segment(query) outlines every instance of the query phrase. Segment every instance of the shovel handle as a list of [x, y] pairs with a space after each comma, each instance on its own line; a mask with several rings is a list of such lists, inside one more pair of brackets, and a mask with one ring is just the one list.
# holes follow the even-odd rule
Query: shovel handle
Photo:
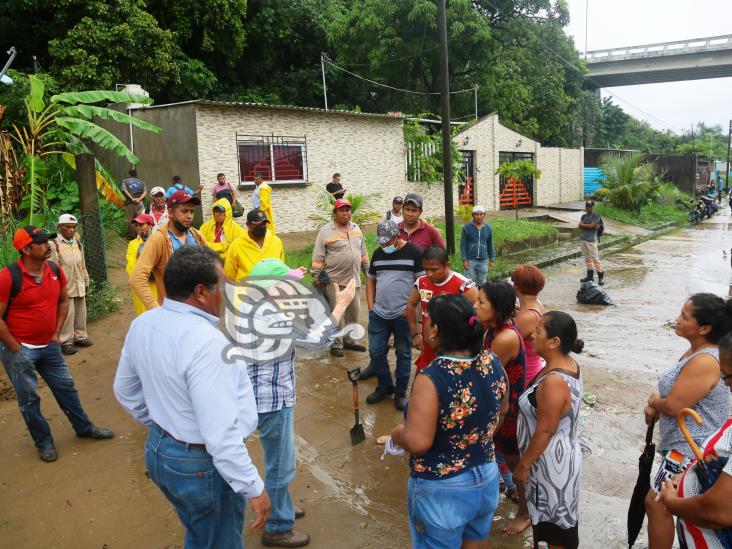
[[687, 442], [698, 460], [703, 460], [703, 454], [696, 443], [691, 436], [685, 423], [685, 419], [687, 415], [692, 417], [697, 424], [700, 425], [704, 422], [697, 412], [689, 408], [684, 408], [679, 413], [677, 419], [678, 426]]
[[357, 367], [347, 371], [348, 378], [351, 382], [355, 384], [359, 379], [360, 371], [360, 367]]
[[352, 394], [354, 410], [356, 414], [356, 421], [358, 424], [359, 401], [359, 397], [358, 392], [357, 383], [360, 373], [360, 369], [361, 368], [357, 367], [352, 369], [347, 372], [348, 377], [352, 384]]

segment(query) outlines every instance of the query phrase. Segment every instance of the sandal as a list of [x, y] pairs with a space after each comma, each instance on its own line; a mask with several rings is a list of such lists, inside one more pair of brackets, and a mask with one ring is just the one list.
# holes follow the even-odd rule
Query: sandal
[[517, 504], [519, 503], [519, 499], [518, 492], [516, 487], [514, 487], [514, 488], [505, 492], [506, 496], [506, 498], [511, 500], [513, 503]]

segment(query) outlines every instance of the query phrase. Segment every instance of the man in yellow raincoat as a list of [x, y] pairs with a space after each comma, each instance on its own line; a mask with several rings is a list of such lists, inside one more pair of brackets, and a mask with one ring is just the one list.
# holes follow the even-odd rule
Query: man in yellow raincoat
[[227, 198], [221, 198], [214, 203], [212, 209], [212, 215], [211, 219], [204, 223], [199, 229], [206, 241], [209, 247], [218, 253], [225, 260], [229, 247], [237, 238], [246, 234], [245, 229], [233, 220], [231, 204]]
[[266, 216], [269, 224], [268, 228], [268, 232], [275, 233], [275, 222], [271, 199], [271, 195], [272, 187], [267, 183], [263, 181], [263, 176], [261, 173], [257, 173], [254, 178], [255, 188], [253, 192], [252, 199], [253, 208], [262, 210]]
[[247, 231], [233, 242], [227, 252], [224, 267], [224, 273], [228, 279], [235, 282], [241, 280], [249, 275], [254, 265], [263, 259], [270, 258], [276, 258], [284, 262], [284, 251], [282, 241], [268, 229], [269, 222], [265, 213], [260, 209], [254, 209], [247, 213]]
[[[153, 216], [149, 214], [140, 214], [132, 221], [137, 237], [129, 242], [126, 255], [126, 272], [129, 276], [133, 270], [143, 246], [155, 223]], [[147, 310], [143, 303], [133, 290], [132, 295], [133, 306], [137, 317]], [[154, 280], [149, 282], [151, 293], [157, 300], [157, 288]]]

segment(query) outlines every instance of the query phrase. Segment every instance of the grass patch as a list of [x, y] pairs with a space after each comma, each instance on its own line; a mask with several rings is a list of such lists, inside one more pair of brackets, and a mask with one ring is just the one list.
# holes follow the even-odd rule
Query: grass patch
[[639, 226], [649, 229], [654, 229], [664, 223], [671, 222], [686, 222], [690, 207], [694, 205], [694, 199], [687, 194], [680, 191], [675, 185], [667, 183], [660, 186], [656, 200], [647, 204], [641, 208], [640, 213], [622, 209], [607, 203], [597, 203], [595, 210], [601, 215], [625, 223]]
[[[488, 221], [493, 229], [494, 246], [498, 257], [494, 269], [490, 274], [490, 278], [504, 278], [510, 274], [515, 266], [511, 263], [507, 262], [500, 257], [500, 248], [503, 244], [521, 241], [544, 236], [557, 234], [557, 229], [548, 223], [523, 219], [516, 220], [508, 217], [498, 217]], [[292, 268], [303, 266], [310, 267], [314, 244], [300, 250], [285, 251], [285, 262]], [[462, 224], [456, 224], [455, 228], [457, 253], [451, 255], [451, 270], [462, 272], [462, 260], [459, 253], [462, 228]], [[378, 246], [373, 235], [366, 235], [366, 246], [370, 257]], [[434, 224], [444, 238], [445, 226], [444, 222]], [[309, 274], [304, 278], [311, 283], [312, 279]]]

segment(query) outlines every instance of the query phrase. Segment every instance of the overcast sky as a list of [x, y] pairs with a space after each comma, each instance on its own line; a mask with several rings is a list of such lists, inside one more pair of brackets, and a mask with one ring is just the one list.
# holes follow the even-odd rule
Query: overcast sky
[[[585, 48], [585, 26], [586, 4], [589, 4], [589, 14], [587, 47], [590, 51], [595, 50], [732, 34], [732, 0], [567, 0], [572, 20], [566, 30], [574, 38], [577, 49], [582, 53]], [[613, 101], [634, 117], [646, 120], [657, 129], [670, 129], [678, 134], [698, 121], [720, 125], [726, 130], [732, 115], [732, 78], [724, 78], [633, 86], [624, 86], [603, 90], [603, 97], [609, 91], [623, 99], [613, 97]]]

